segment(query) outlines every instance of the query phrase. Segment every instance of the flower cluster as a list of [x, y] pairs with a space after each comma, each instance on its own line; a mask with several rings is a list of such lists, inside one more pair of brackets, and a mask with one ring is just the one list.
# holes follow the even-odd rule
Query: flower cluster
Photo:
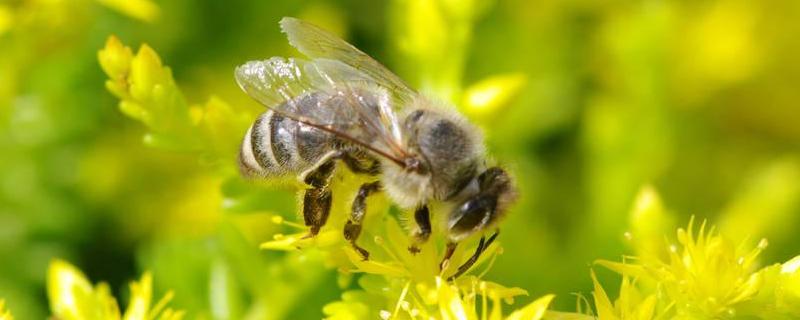
[[[451, 283], [444, 280], [454, 273], [460, 262], [465, 260], [475, 250], [474, 246], [463, 246], [456, 251], [451, 260], [443, 270], [439, 270], [439, 259], [442, 255], [443, 246], [433, 239], [420, 247], [421, 251], [413, 255], [408, 249], [412, 244], [412, 240], [401, 223], [402, 219], [389, 214], [388, 201], [380, 196], [369, 199], [367, 219], [358, 244], [370, 252], [370, 260], [364, 260], [342, 236], [342, 229], [346, 221], [347, 201], [335, 201], [328, 221], [316, 237], [306, 238], [306, 228], [279, 216], [273, 217], [273, 222], [297, 230], [296, 234], [275, 234], [275, 240], [263, 243], [261, 249], [292, 251], [303, 250], [320, 250], [325, 257], [326, 264], [340, 271], [343, 287], [347, 287], [355, 274], [360, 274], [357, 281], [359, 288], [345, 291], [341, 300], [327, 304], [322, 311], [332, 319], [359, 319], [380, 317], [386, 319], [503, 319], [502, 303], [513, 303], [515, 297], [528, 294], [524, 289], [510, 288], [481, 279], [502, 249], [499, 244], [490, 246], [470, 271], [479, 274], [460, 277]], [[537, 319], [543, 315], [553, 297], [549, 295], [538, 299], [525, 308], [508, 315], [508, 319]], [[347, 186], [357, 185], [360, 177], [346, 173], [339, 173], [335, 178], [334, 193], [346, 195], [353, 192]]]
[[116, 300], [111, 295], [109, 286], [102, 282], [93, 287], [83, 273], [71, 264], [61, 260], [53, 260], [49, 266], [47, 278], [47, 291], [52, 314], [55, 318], [65, 320], [149, 320], [153, 319], [162, 320], [181, 320], [185, 312], [171, 309], [166, 306], [174, 295], [170, 291], [156, 303], [152, 305], [152, 277], [149, 273], [145, 273], [138, 282], [130, 283], [130, 299], [124, 313], [121, 313]]
[[98, 54], [100, 65], [109, 78], [106, 82], [106, 88], [120, 100], [119, 105], [120, 111], [129, 117], [142, 122], [151, 130], [145, 137], [145, 141], [148, 145], [175, 150], [204, 152], [213, 158], [230, 158], [235, 155], [242, 129], [247, 127], [250, 116], [244, 113], [233, 110], [227, 103], [213, 96], [203, 105], [189, 105], [174, 80], [170, 68], [164, 66], [159, 56], [152, 48], [145, 44], [134, 54], [130, 47], [123, 45], [118, 38], [110, 36], [105, 46]]
[[[622, 263], [598, 259], [597, 264], [623, 275], [618, 298], [612, 302], [593, 273], [594, 290], [593, 295], [596, 312], [600, 319], [727, 319], [749, 317], [764, 319], [793, 319], [800, 316], [800, 255], [785, 263], [758, 268], [758, 256], [768, 245], [764, 238], [753, 249], [746, 241], [736, 244], [703, 222], [697, 231], [693, 218], [686, 229], [678, 228], [676, 237], [677, 244], [666, 243], [659, 248], [648, 246], [639, 246], [638, 256], [625, 258]], [[663, 222], [664, 213], [657, 195], [652, 189], [646, 189], [640, 194], [633, 216], [644, 216]], [[654, 243], [647, 240], [655, 235], [641, 231], [653, 229], [644, 227], [628, 235], [633, 242]]]

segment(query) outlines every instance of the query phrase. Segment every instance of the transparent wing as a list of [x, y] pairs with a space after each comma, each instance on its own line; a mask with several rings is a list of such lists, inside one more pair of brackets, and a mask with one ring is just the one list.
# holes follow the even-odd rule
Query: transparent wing
[[416, 94], [404, 81], [381, 64], [369, 56], [345, 41], [314, 25], [292, 17], [284, 17], [280, 22], [281, 28], [286, 35], [291, 45], [310, 58], [317, 59], [327, 59], [340, 61], [365, 75], [377, 84], [385, 88], [403, 102], [409, 102]]
[[343, 139], [363, 147], [400, 164], [408, 154], [402, 144], [398, 122], [391, 106], [392, 102], [387, 91], [350, 66], [335, 60], [321, 59], [310, 61], [299, 59], [287, 59], [274, 57], [268, 60], [248, 62], [236, 68], [235, 75], [238, 84], [247, 94], [267, 107], [286, 117], [313, 127], [330, 132]]

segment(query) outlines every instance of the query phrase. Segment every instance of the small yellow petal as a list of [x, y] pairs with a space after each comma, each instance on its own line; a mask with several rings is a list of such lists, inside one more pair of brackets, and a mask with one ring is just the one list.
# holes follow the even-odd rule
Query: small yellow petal
[[737, 295], [731, 298], [728, 303], [733, 304], [750, 299], [760, 290], [763, 284], [763, 279], [760, 272], [751, 275], [748, 279], [738, 291]]
[[128, 73], [130, 68], [130, 64], [133, 57], [131, 49], [123, 45], [117, 37], [112, 35], [107, 40], [104, 48], [98, 52], [98, 59], [102, 69], [112, 80], [124, 80]]
[[476, 285], [483, 289], [487, 296], [492, 299], [499, 299], [504, 300], [509, 303], [513, 303], [513, 298], [522, 295], [529, 295], [526, 290], [516, 287], [508, 287], [489, 281], [484, 281], [473, 275], [466, 275], [468, 276], [463, 276], [455, 280], [456, 285], [464, 292], [472, 290]]
[[602, 286], [597, 279], [597, 278], [593, 270], [591, 276], [593, 282], [594, 288], [593, 294], [595, 301], [595, 305], [600, 319], [619, 319], [616, 315], [614, 306], [607, 295]]
[[457, 289], [451, 286], [441, 278], [437, 276], [436, 280], [437, 290], [437, 297], [439, 302], [439, 306], [442, 319], [447, 320], [473, 319], [477, 317], [474, 314], [470, 316], [467, 312], [467, 309], [462, 301]]
[[152, 98], [156, 85], [166, 83], [166, 78], [165, 71], [158, 55], [152, 48], [145, 44], [139, 50], [131, 62], [129, 79], [131, 96], [136, 99], [146, 101]]
[[260, 244], [260, 249], [271, 250], [292, 251], [306, 247], [307, 247], [313, 244], [318, 247], [327, 247], [337, 243], [339, 243], [341, 232], [330, 230], [326, 230], [311, 238], [307, 237], [308, 233], [304, 232], [288, 235], [276, 234], [273, 241], [268, 241]]
[[644, 267], [640, 265], [627, 263], [622, 263], [605, 260], [596, 260], [595, 263], [623, 275], [635, 278], [646, 277], [647, 275], [646, 271]]
[[146, 124], [150, 124], [149, 112], [139, 104], [129, 100], [122, 100], [119, 104], [119, 108], [122, 113], [136, 120], [141, 121]]
[[408, 271], [401, 267], [395, 264], [384, 263], [371, 260], [364, 260], [354, 249], [347, 247], [343, 250], [349, 259], [357, 268], [360, 271], [372, 274], [378, 274], [393, 277], [405, 278], [409, 276]]
[[555, 295], [549, 294], [539, 298], [521, 309], [514, 312], [507, 317], [507, 320], [538, 320], [542, 318], [547, 310]]
[[303, 237], [304, 233], [300, 233], [302, 234], [288, 235], [278, 234], [274, 235], [274, 240], [265, 242], [260, 244], [260, 249], [269, 250], [276, 250], [291, 251], [296, 250], [301, 247], [297, 244]]
[[67, 320], [84, 318], [84, 315], [93, 313], [92, 310], [87, 310], [87, 306], [93, 306], [95, 301], [91, 301], [93, 294], [93, 287], [82, 272], [70, 264], [62, 260], [52, 260], [48, 268], [47, 285], [47, 290], [52, 314], [58, 318]]
[[128, 90], [127, 80], [114, 80], [110, 79], [105, 82], [106, 89], [118, 98], [122, 99], [126, 99], [129, 95]]
[[655, 319], [654, 318], [656, 311], [656, 305], [658, 301], [656, 298], [656, 295], [650, 295], [642, 302], [637, 306], [636, 319], [647, 320]]
[[112, 296], [110, 288], [107, 283], [99, 283], [95, 288], [95, 303], [98, 309], [102, 310], [102, 312], [105, 316], [102, 318], [107, 319], [120, 319], [120, 311], [115, 298]]
[[786, 274], [800, 274], [799, 269], [800, 271], [800, 255], [799, 255], [788, 261], [782, 265], [781, 269], [781, 273]]
[[139, 282], [132, 282], [130, 285], [131, 297], [127, 308], [123, 317], [124, 320], [149, 320], [149, 311], [152, 298], [152, 275], [147, 271], [141, 278]]
[[781, 293], [783, 295], [782, 299], [784, 299], [789, 305], [793, 305], [795, 308], [796, 315], [800, 317], [800, 256], [798, 256], [783, 264], [781, 268], [781, 275], [782, 281], [781, 285], [783, 289]]

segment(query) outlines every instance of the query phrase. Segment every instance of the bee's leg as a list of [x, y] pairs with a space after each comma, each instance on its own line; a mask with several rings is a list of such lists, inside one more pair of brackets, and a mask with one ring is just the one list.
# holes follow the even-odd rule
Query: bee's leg
[[335, 166], [335, 158], [331, 157], [324, 161], [314, 169], [304, 175], [303, 181], [311, 187], [307, 189], [304, 194], [303, 205], [303, 214], [305, 225], [310, 227], [309, 234], [305, 237], [312, 237], [319, 233], [321, 227], [325, 225], [329, 215], [332, 201], [332, 196], [329, 184], [330, 177], [332, 176]]
[[415, 241], [408, 249], [413, 255], [420, 252], [418, 245], [423, 243], [429, 239], [431, 232], [430, 213], [427, 205], [423, 205], [415, 210], [414, 217], [418, 227], [418, 231], [414, 233], [413, 237]]
[[381, 189], [380, 183], [376, 181], [376, 182], [365, 183], [360, 188], [353, 202], [352, 207], [351, 215], [346, 224], [343, 233], [345, 239], [349, 241], [355, 250], [358, 251], [365, 260], [369, 258], [369, 252], [355, 243], [361, 233], [362, 224], [366, 211], [366, 198], [371, 194]]
[[499, 234], [499, 230], [491, 236], [486, 241], [485, 237], [481, 237], [480, 241], [477, 248], [475, 252], [465, 263], [460, 266], [455, 274], [448, 278], [448, 282], [460, 276], [467, 271], [476, 263], [478, 259], [481, 255], [493, 242]]

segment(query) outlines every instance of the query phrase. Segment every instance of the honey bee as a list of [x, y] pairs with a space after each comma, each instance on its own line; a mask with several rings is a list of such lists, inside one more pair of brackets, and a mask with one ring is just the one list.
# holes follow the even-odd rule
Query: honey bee
[[[311, 238], [317, 234], [328, 218], [332, 200], [329, 184], [337, 164], [341, 163], [354, 173], [374, 176], [376, 180], [362, 185], [352, 203], [352, 209], [343, 231], [345, 239], [367, 260], [369, 253], [357, 244], [365, 213], [367, 196], [383, 191], [401, 208], [414, 211], [414, 244], [408, 249], [413, 253], [419, 252], [418, 245], [428, 240], [432, 231], [429, 205], [441, 206], [445, 213], [436, 219], [448, 242], [440, 269], [449, 261], [458, 243], [474, 233], [482, 235], [476, 251], [452, 276], [457, 277], [467, 271], [498, 235], [497, 225], [518, 193], [510, 175], [501, 167], [487, 167], [481, 131], [465, 119], [454, 107], [419, 94], [381, 64], [345, 41], [309, 23], [288, 16], [279, 22], [290, 43], [308, 59], [274, 57], [263, 61], [250, 61], [236, 68], [235, 77], [238, 84], [248, 95], [268, 108], [246, 132], [239, 155], [241, 172], [248, 177], [268, 179], [296, 174], [308, 186], [304, 193], [302, 213]], [[484, 233], [494, 229], [494, 233], [487, 239]]]

